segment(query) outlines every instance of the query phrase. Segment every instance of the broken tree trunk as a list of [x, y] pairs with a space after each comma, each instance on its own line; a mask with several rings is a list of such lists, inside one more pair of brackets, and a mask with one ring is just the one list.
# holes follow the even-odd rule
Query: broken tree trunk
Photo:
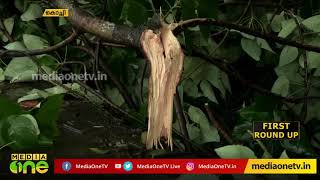
[[148, 130], [146, 143], [147, 149], [158, 148], [158, 143], [162, 149], [163, 147], [160, 141], [163, 136], [167, 141], [168, 146], [172, 149], [172, 123], [173, 101], [177, 86], [179, 82], [182, 71], [184, 55], [179, 42], [172, 32], [172, 25], [163, 25], [163, 27], [156, 33], [151, 30], [145, 30], [142, 34], [140, 41], [144, 52], [151, 66], [151, 74], [149, 78], [148, 116], [149, 119], [148, 124]]

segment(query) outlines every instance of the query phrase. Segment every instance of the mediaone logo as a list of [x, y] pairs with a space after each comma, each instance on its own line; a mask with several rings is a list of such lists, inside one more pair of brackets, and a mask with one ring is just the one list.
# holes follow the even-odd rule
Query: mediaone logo
[[10, 167], [9, 167], [11, 172], [15, 174], [36, 174], [36, 173], [40, 174], [44, 174], [48, 172], [49, 166], [47, 162], [47, 154], [11, 154], [11, 160]]

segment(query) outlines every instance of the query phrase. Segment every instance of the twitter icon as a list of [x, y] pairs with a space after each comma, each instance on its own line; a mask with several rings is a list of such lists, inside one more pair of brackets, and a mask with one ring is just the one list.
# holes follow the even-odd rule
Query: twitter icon
[[123, 166], [124, 170], [127, 171], [131, 171], [133, 168], [133, 164], [129, 161], [128, 161], [124, 163]]

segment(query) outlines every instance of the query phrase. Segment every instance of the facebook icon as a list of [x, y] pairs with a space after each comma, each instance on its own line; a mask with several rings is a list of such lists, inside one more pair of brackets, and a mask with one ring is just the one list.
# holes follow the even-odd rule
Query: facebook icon
[[67, 162], [63, 162], [62, 165], [62, 169], [65, 171], [69, 171], [71, 168], [72, 167], [70, 162], [66, 161]]

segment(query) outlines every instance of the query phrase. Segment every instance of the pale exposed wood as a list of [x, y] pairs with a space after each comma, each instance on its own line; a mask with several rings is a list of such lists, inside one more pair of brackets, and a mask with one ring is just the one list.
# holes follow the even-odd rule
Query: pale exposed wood
[[179, 42], [173, 34], [171, 30], [172, 29], [170, 25], [165, 25], [160, 29], [159, 33], [155, 33], [151, 30], [145, 30], [141, 37], [141, 44], [145, 54], [151, 65], [151, 74], [149, 78], [148, 116], [149, 120], [148, 125], [148, 131], [146, 143], [147, 149], [158, 148], [158, 144], [163, 149], [160, 140], [163, 136], [167, 141], [168, 146], [172, 149], [172, 123], [173, 103], [174, 95], [176, 91], [176, 87], [179, 82], [183, 66], [183, 60], [184, 56]]

